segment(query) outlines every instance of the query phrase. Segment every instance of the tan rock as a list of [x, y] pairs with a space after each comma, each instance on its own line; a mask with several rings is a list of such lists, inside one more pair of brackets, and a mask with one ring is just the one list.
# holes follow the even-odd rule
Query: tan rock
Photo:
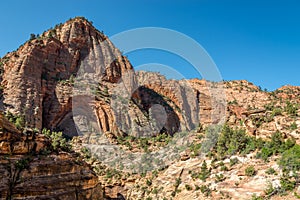
[[49, 141], [42, 135], [29, 135], [31, 134], [24, 135], [14, 128], [13, 124], [7, 120], [0, 114], [1, 127], [0, 136], [0, 170], [1, 174], [0, 179], [0, 199], [35, 199], [39, 198], [50, 199], [68, 199], [99, 200], [103, 199], [103, 191], [97, 177], [92, 171], [88, 165], [78, 159], [76, 155], [61, 152], [48, 155], [39, 155], [39, 151], [49, 149]]

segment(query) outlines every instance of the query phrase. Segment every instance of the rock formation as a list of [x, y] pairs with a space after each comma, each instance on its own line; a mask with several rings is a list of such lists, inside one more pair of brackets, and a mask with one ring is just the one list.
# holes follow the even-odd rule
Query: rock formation
[[[82, 119], [82, 113], [73, 113], [72, 109], [80, 108], [87, 109], [82, 104], [88, 101], [82, 93], [88, 87], [94, 86], [97, 92], [88, 94], [93, 97], [91, 103], [96, 114], [95, 122], [99, 125], [102, 132], [112, 132], [116, 135], [130, 134], [135, 135], [152, 130], [153, 134], [164, 132], [171, 134], [179, 131], [190, 130], [198, 126], [200, 117], [209, 122], [218, 123], [221, 119], [207, 119], [211, 116], [206, 113], [202, 116], [200, 101], [204, 99], [198, 90], [190, 86], [187, 81], [176, 81], [166, 80], [163, 76], [153, 73], [138, 73], [131, 76], [125, 75], [134, 73], [131, 65], [126, 57], [122, 56], [119, 50], [114, 47], [107, 37], [95, 29], [90, 22], [82, 18], [76, 18], [63, 24], [58, 25], [53, 29], [46, 31], [40, 36], [27, 42], [16, 51], [8, 54], [1, 60], [3, 71], [2, 79], [3, 97], [2, 101], [5, 110], [17, 115], [22, 115], [25, 119], [27, 127], [40, 129], [45, 128], [60, 130], [69, 135], [77, 135], [76, 126], [81, 130], [80, 124], [74, 125], [73, 116], [78, 114]], [[116, 96], [125, 99], [125, 103], [121, 102], [121, 106], [114, 104]], [[164, 112], [166, 119], [158, 118], [159, 114], [154, 112]], [[127, 107], [128, 112], [119, 113], [122, 106]], [[133, 82], [128, 88], [121, 88], [127, 82]], [[209, 101], [210, 106], [209, 111], [215, 110], [215, 106]], [[86, 80], [90, 86], [80, 87]], [[128, 93], [124, 98], [119, 94], [123, 92]], [[74, 96], [73, 88], [79, 90]], [[218, 112], [225, 109], [224, 104]], [[161, 108], [156, 107], [152, 105], [157, 105]]]
[[[87, 56], [102, 57], [101, 68], [96, 69], [101, 75], [102, 81], [117, 82], [124, 71], [132, 68], [126, 57], [123, 57], [120, 53], [103, 34], [96, 30], [88, 21], [81, 18], [76, 18], [45, 32], [40, 36], [27, 42], [16, 51], [8, 54], [1, 60], [3, 70], [4, 70], [2, 77], [3, 99], [4, 108], [16, 115], [21, 115], [25, 117], [27, 127], [42, 129], [42, 127], [53, 129], [65, 127], [64, 123], [72, 123], [71, 115], [72, 103], [71, 95], [72, 93], [72, 82], [82, 62]], [[73, 125], [73, 130], [68, 130], [69, 133], [76, 132]]]
[[0, 170], [1, 174], [0, 181], [0, 199], [80, 199], [99, 200], [103, 199], [103, 191], [97, 177], [87, 164], [84, 163], [73, 154], [64, 152], [52, 153], [48, 152], [45, 156], [46, 151], [50, 148], [50, 142], [44, 135], [28, 132], [24, 134], [17, 130], [12, 123], [7, 120], [1, 113], [0, 116]]
[[[293, 138], [298, 144], [300, 139], [299, 99], [300, 87], [286, 86], [272, 92], [263, 91], [258, 87], [247, 81], [232, 81], [216, 83], [200, 79], [184, 80], [167, 80], [164, 76], [151, 72], [135, 72], [130, 63], [105, 35], [94, 28], [90, 22], [83, 18], [78, 17], [45, 32], [41, 36], [33, 37], [15, 51], [8, 54], [0, 60], [0, 110], [13, 115], [24, 122], [25, 130], [36, 130], [23, 133], [0, 114], [0, 173], [5, 175], [0, 177], [0, 199], [11, 197], [18, 199], [85, 199], [122, 198], [135, 199], [142, 198], [207, 199], [208, 190], [212, 199], [220, 198], [249, 199], [254, 194], [263, 195], [267, 180], [276, 186], [280, 180], [280, 170], [275, 157], [267, 164], [260, 159], [255, 158], [254, 152], [248, 155], [237, 155], [229, 158], [238, 159], [238, 164], [231, 166], [229, 159], [219, 161], [206, 159], [212, 173], [207, 184], [192, 176], [194, 171], [199, 171], [199, 166], [205, 157], [197, 157], [191, 152], [198, 149], [204, 135], [203, 129], [213, 124], [221, 124], [225, 122], [231, 127], [244, 129], [247, 134], [255, 138], [269, 139], [272, 133], [279, 131], [283, 134], [283, 138]], [[158, 138], [164, 134], [176, 137], [176, 132], [184, 132], [192, 146], [179, 153], [179, 160], [173, 159], [160, 172], [154, 171], [144, 177], [134, 174], [124, 174], [113, 169], [107, 171], [94, 165], [97, 176], [91, 171], [89, 166], [74, 153], [44, 151], [51, 144], [47, 138], [34, 132], [40, 132], [44, 128], [60, 131], [69, 136], [85, 135], [79, 138], [80, 144], [74, 143], [76, 151], [80, 153], [86, 142], [92, 143], [97, 149], [103, 141], [112, 143], [127, 152], [134, 154], [142, 153], [142, 148], [152, 152], [158, 149], [171, 138]], [[257, 163], [257, 174], [253, 177], [246, 177], [242, 170], [252, 163]], [[275, 168], [279, 174], [265, 175], [265, 170], [270, 167]], [[94, 163], [104, 162], [104, 157], [99, 157], [100, 161], [95, 161], [89, 155], [89, 162]], [[231, 169], [221, 170], [225, 163]], [[102, 148], [104, 153], [111, 149]], [[174, 141], [174, 147], [181, 141]], [[224, 170], [224, 177], [219, 176]], [[114, 154], [112, 146], [110, 154]], [[103, 186], [98, 182], [98, 176]], [[99, 132], [106, 133], [99, 136]], [[135, 139], [141, 137], [145, 140]], [[155, 164], [160, 165], [160, 160]]]

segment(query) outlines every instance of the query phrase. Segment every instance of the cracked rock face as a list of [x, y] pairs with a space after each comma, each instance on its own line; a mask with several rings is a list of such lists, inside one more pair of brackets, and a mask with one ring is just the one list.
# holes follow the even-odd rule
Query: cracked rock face
[[44, 136], [40, 134], [30, 133], [25, 134], [21, 133], [0, 113], [0, 173], [0, 199], [72, 199], [95, 200], [99, 200], [103, 199], [103, 193], [101, 185], [98, 180], [97, 176], [93, 173], [89, 166], [70, 153], [63, 152], [53, 153], [46, 155], [40, 153], [49, 148], [50, 143], [48, 139]]
[[[265, 92], [247, 81], [231, 81], [223, 83], [213, 83], [208, 81], [195, 79], [189, 80], [168, 80], [157, 73], [143, 72], [134, 72], [130, 63], [111, 42], [107, 37], [93, 27], [91, 23], [82, 18], [76, 18], [43, 33], [40, 37], [28, 41], [17, 50], [8, 54], [0, 60], [0, 109], [25, 119], [27, 128], [45, 128], [62, 131], [71, 137], [80, 133], [88, 133], [82, 139], [84, 144], [86, 139], [96, 146], [109, 137], [114, 139], [118, 136], [130, 135], [143, 137], [166, 133], [172, 135], [177, 132], [186, 131], [190, 135], [200, 122], [204, 127], [226, 121], [230, 127], [245, 129], [247, 133], [257, 137], [267, 138], [276, 131], [282, 132], [286, 138], [294, 137], [299, 144], [300, 136], [300, 110], [291, 115], [285, 109], [289, 102], [296, 105], [300, 104], [300, 87], [285, 86], [273, 92]], [[79, 162], [75, 156], [69, 153], [62, 153], [32, 157], [26, 168], [18, 169], [16, 163], [27, 158], [28, 153], [39, 152], [49, 145], [49, 141], [41, 135], [29, 134], [25, 136], [0, 114], [0, 174], [4, 174], [0, 179], [0, 199], [12, 195], [17, 198], [48, 199], [102, 199], [103, 188], [99, 185], [98, 179], [84, 162]], [[252, 158], [241, 158], [241, 163], [224, 174], [228, 178], [224, 183], [214, 184], [211, 176], [212, 189], [216, 188], [220, 191], [227, 192], [232, 198], [249, 199], [253, 193], [262, 193], [267, 179], [263, 173], [267, 168], [276, 166], [274, 161], [268, 165]], [[191, 160], [190, 155], [186, 154], [181, 157], [181, 161], [172, 163], [166, 171], [160, 173], [152, 184], [152, 189], [165, 185], [160, 195], [172, 195], [177, 176], [183, 174], [182, 182], [189, 184], [203, 184], [188, 177], [189, 171], [195, 170], [203, 161], [197, 158]], [[142, 178], [138, 180], [132, 180], [118, 186], [105, 185], [106, 195], [115, 197], [119, 191], [128, 191], [127, 185], [138, 184], [128, 195], [134, 199], [142, 198], [145, 193], [139, 189], [146, 179]], [[183, 183], [178, 187], [182, 192], [173, 199], [208, 199], [198, 191], [189, 192]], [[261, 164], [257, 177], [240, 179], [243, 175], [240, 170], [253, 163]], [[281, 108], [281, 113], [275, 113], [274, 108]], [[97, 131], [106, 133], [98, 138]], [[240, 188], [234, 183], [240, 180]], [[212, 173], [218, 174], [217, 170]]]
[[[105, 35], [95, 29], [90, 22], [81, 18], [75, 18], [57, 26], [53, 29], [47, 31], [37, 38], [27, 42], [16, 51], [8, 54], [1, 60], [3, 70], [1, 78], [1, 84], [3, 89], [1, 101], [3, 103], [2, 109], [25, 118], [26, 127], [40, 129], [45, 128], [62, 131], [69, 136], [77, 135], [78, 130], [84, 132], [87, 120], [93, 122], [91, 126], [98, 126], [101, 132], [110, 132], [117, 136], [130, 134], [134, 135], [150, 133], [152, 135], [164, 132], [172, 135], [176, 132], [194, 129], [201, 122], [218, 123], [221, 119], [211, 118], [215, 106], [211, 106], [205, 110], [212, 102], [209, 98], [199, 95], [201, 93], [187, 81], [166, 80], [163, 76], [153, 73], [139, 72], [128, 80], [127, 73], [134, 73], [131, 64], [111, 42]], [[128, 92], [128, 86], [120, 87], [125, 81], [133, 83]], [[124, 101], [120, 101], [123, 92], [128, 93]], [[89, 86], [90, 94], [83, 94]], [[79, 89], [80, 93], [74, 93], [74, 88]], [[120, 104], [114, 104], [117, 97]], [[89, 101], [91, 110], [86, 108]], [[125, 105], [127, 112], [123, 110]], [[90, 118], [89, 115], [95, 115]]]
[[[102, 81], [115, 82], [121, 77], [122, 72], [132, 68], [126, 57], [122, 57], [120, 53], [104, 35], [98, 31], [87, 21], [81, 18], [77, 18], [57, 26], [53, 29], [45, 32], [38, 38], [27, 42], [16, 51], [8, 54], [2, 60], [4, 72], [1, 80], [1, 84], [4, 89], [2, 102], [5, 110], [9, 111], [16, 115], [21, 115], [25, 117], [27, 127], [42, 129], [42, 127], [53, 129], [60, 127], [64, 127], [64, 123], [72, 126], [72, 119], [67, 120], [70, 116], [72, 105], [71, 95], [72, 93], [72, 80], [75, 76], [83, 60], [88, 56], [102, 57], [101, 63], [97, 73], [101, 73]], [[117, 56], [120, 61], [116, 66], [116, 62], [107, 63], [106, 60], [113, 61]], [[72, 132], [74, 128], [66, 131]]]

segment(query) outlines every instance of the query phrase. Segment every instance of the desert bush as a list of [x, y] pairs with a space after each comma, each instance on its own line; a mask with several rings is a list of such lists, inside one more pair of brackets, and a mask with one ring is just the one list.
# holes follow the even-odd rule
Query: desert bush
[[51, 145], [54, 151], [61, 150], [66, 151], [70, 151], [71, 147], [70, 145], [64, 137], [62, 132], [53, 132], [49, 130], [43, 128], [42, 133], [43, 134], [51, 140]]
[[152, 183], [151, 179], [147, 179], [146, 182], [147, 186], [151, 186], [152, 184]]
[[256, 173], [256, 171], [253, 165], [249, 166], [245, 169], [245, 175], [250, 176], [254, 176]]
[[221, 166], [220, 170], [223, 171], [228, 171], [229, 170], [227, 166], [226, 165], [222, 165], [224, 166]]
[[265, 104], [264, 107], [266, 110], [271, 111], [274, 109], [274, 102], [270, 102], [272, 103]]
[[24, 129], [26, 123], [25, 121], [25, 117], [22, 115], [13, 115], [11, 112], [7, 111], [5, 115], [6, 118], [15, 125], [17, 129], [22, 130]]
[[208, 186], [204, 185], [201, 185], [200, 187], [200, 191], [206, 196], [212, 195], [211, 194], [211, 190]]
[[239, 162], [238, 158], [235, 157], [235, 158], [230, 159], [230, 165], [231, 167], [238, 163]]
[[265, 194], [269, 196], [274, 195], [276, 192], [276, 190], [273, 186], [271, 182], [268, 182], [267, 184], [267, 188], [265, 190]]
[[93, 156], [92, 155], [90, 149], [89, 149], [86, 147], [82, 147], [80, 151], [81, 151], [81, 152], [84, 157], [84, 158], [89, 159]]
[[270, 141], [265, 142], [264, 146], [263, 147], [260, 152], [257, 153], [257, 158], [260, 158], [264, 160], [265, 161], [267, 161], [269, 157], [270, 157], [273, 155], [277, 155], [289, 149], [295, 145], [295, 141], [293, 139], [289, 139], [285, 141], [281, 132], [277, 131], [278, 132], [273, 133], [271, 137]]
[[32, 33], [30, 35], [30, 40], [29, 38], [30, 41], [36, 39], [36, 35]]
[[282, 153], [281, 157], [279, 161], [279, 165], [283, 170], [284, 172], [295, 171], [299, 171], [300, 169], [300, 146], [298, 145], [294, 145], [294, 146]]
[[220, 175], [216, 174], [216, 182], [221, 182], [225, 180], [225, 178], [223, 174], [218, 174]]
[[205, 182], [206, 180], [210, 175], [210, 170], [208, 169], [206, 161], [204, 160], [201, 166], [200, 171], [198, 178], [203, 181]]
[[222, 157], [226, 155], [232, 155], [243, 152], [246, 148], [253, 149], [248, 145], [251, 144], [252, 146], [251, 142], [250, 137], [246, 135], [245, 130], [239, 129], [234, 129], [236, 130], [231, 129], [228, 125], [225, 125], [222, 130], [217, 143], [217, 151], [218, 155]]
[[282, 109], [277, 107], [275, 108], [273, 108], [272, 112], [271, 116], [272, 114], [272, 117], [280, 115], [282, 115]]
[[255, 194], [253, 194], [251, 200], [263, 200], [264, 198], [260, 196], [258, 196]]
[[186, 190], [191, 191], [192, 190], [192, 186], [191, 186], [187, 184], [185, 186]]
[[285, 194], [286, 194], [287, 191], [293, 191], [291, 190], [295, 189], [296, 185], [296, 181], [292, 180], [287, 177], [281, 177], [280, 182], [281, 187], [280, 188], [280, 193]]
[[23, 158], [21, 159], [16, 161], [15, 164], [16, 169], [20, 170], [21, 171], [24, 169], [28, 168], [29, 166], [30, 159], [28, 158]]
[[274, 168], [271, 167], [269, 168], [265, 171], [266, 174], [271, 175], [276, 174], [276, 172]]
[[200, 154], [201, 146], [203, 146], [199, 143], [200, 144], [195, 143], [192, 143], [189, 148], [190, 148], [191, 152], [192, 152], [191, 157], [194, 157], [199, 155]]
[[290, 128], [292, 131], [297, 129], [298, 128], [296, 123], [294, 121], [290, 126]]
[[293, 116], [297, 116], [298, 108], [299, 106], [296, 104], [294, 104], [289, 101], [288, 102], [287, 100], [286, 105], [284, 109], [286, 113], [287, 112], [289, 115]]
[[25, 120], [23, 116], [17, 116], [14, 123], [17, 129], [19, 129], [19, 130], [25, 127]]
[[177, 178], [174, 185], [176, 189], [177, 188], [178, 188], [181, 183], [182, 182], [180, 178]]

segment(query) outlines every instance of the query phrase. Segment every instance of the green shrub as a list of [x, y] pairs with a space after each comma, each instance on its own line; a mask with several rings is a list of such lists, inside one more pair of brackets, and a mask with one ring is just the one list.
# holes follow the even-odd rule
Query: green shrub
[[247, 140], [245, 148], [240, 150], [240, 153], [243, 155], [249, 154], [251, 152], [256, 150], [257, 149], [261, 149], [264, 143], [259, 137], [259, 139], [255, 139], [254, 137], [245, 136], [247, 137]]
[[62, 132], [51, 132], [50, 130], [44, 129], [42, 130], [42, 134], [43, 134], [48, 137], [51, 141], [51, 144], [54, 151], [56, 151], [60, 149], [66, 151], [70, 151], [71, 147], [63, 136]]
[[273, 111], [274, 107], [274, 102], [266, 104], [265, 103], [264, 108], [269, 111]]
[[290, 126], [290, 128], [292, 131], [297, 129], [298, 128], [296, 122], [293, 122]]
[[216, 182], [221, 182], [225, 180], [225, 178], [223, 174], [218, 174], [220, 175], [216, 174]]
[[204, 160], [200, 168], [200, 172], [198, 171], [189, 171], [189, 174], [191, 174], [191, 176], [193, 179], [197, 179], [198, 178], [204, 182], [205, 182], [208, 177], [209, 177], [211, 173], [210, 169], [208, 169], [206, 161]]
[[146, 182], [147, 186], [151, 186], [152, 185], [152, 181], [149, 179], [147, 179]]
[[269, 168], [265, 171], [266, 174], [271, 175], [276, 174], [276, 172], [274, 168], [271, 167]]
[[24, 128], [25, 126], [25, 120], [23, 116], [18, 116], [15, 120], [14, 125], [15, 123], [16, 128], [20, 130]]
[[208, 186], [204, 185], [201, 185], [200, 187], [200, 191], [206, 196], [212, 195], [211, 194], [211, 190]]
[[25, 121], [25, 117], [22, 115], [18, 115], [16, 116], [11, 113], [12, 112], [7, 111], [5, 115], [6, 118], [15, 125], [17, 129], [22, 130], [24, 129], [26, 123]]
[[286, 105], [284, 109], [286, 113], [287, 112], [289, 115], [293, 116], [297, 116], [298, 109], [298, 105], [296, 104], [294, 104], [289, 101], [288, 102], [287, 100]]
[[235, 157], [235, 158], [230, 159], [230, 165], [231, 167], [238, 163], [239, 162], [238, 158]]
[[256, 171], [253, 165], [249, 166], [245, 169], [245, 175], [250, 176], [254, 176], [256, 173]]
[[153, 194], [158, 194], [158, 189], [156, 188], [155, 187], [152, 191]]
[[163, 134], [158, 134], [158, 135], [152, 138], [153, 142], [165, 142], [167, 145], [168, 143], [171, 139], [171, 136], [165, 133], [161, 133]]
[[29, 38], [30, 41], [36, 39], [36, 35], [32, 33], [30, 35], [30, 40]]
[[271, 195], [275, 194], [275, 189], [270, 181], [269, 183], [268, 181], [267, 188], [265, 190], [265, 194], [267, 195]]
[[152, 177], [158, 177], [158, 172], [159, 171], [156, 170], [152, 171]]
[[265, 198], [255, 195], [257, 194], [253, 194], [251, 200], [263, 200]]
[[144, 151], [145, 152], [149, 152], [148, 147], [149, 147], [149, 143], [148, 138], [141, 138], [139, 139], [139, 143], [140, 149], [141, 147]]
[[273, 147], [277, 148], [279, 147], [284, 143], [283, 136], [279, 131], [276, 131], [275, 133], [271, 135], [271, 141], [270, 146]]
[[246, 135], [245, 130], [238, 129], [234, 130], [232, 129], [227, 125], [226, 124], [223, 128], [218, 140], [217, 145], [217, 153], [222, 157], [226, 155], [231, 155], [235, 154], [240, 153], [244, 150], [245, 150], [249, 141], [249, 137]]
[[208, 169], [206, 161], [204, 160], [201, 166], [201, 170], [199, 174], [199, 179], [203, 181], [204, 183], [206, 180], [210, 175], [210, 170]]
[[265, 161], [268, 161], [268, 158], [273, 155], [273, 150], [271, 148], [267, 147], [263, 147], [260, 152], [259, 151], [256, 155], [256, 157], [261, 159]]
[[192, 187], [190, 185], [186, 184], [185, 186], [186, 190], [191, 191], [192, 189]]
[[279, 161], [279, 165], [283, 170], [283, 171], [287, 172], [292, 171], [296, 171], [300, 170], [300, 146], [298, 145], [294, 145], [294, 146], [282, 153], [281, 157]]
[[296, 181], [293, 181], [286, 177], [282, 177], [280, 180], [281, 189], [281, 193], [287, 193], [285, 192], [290, 191], [293, 190], [296, 186]]
[[290, 138], [286, 140], [281, 147], [281, 150], [279, 151], [283, 152], [293, 147], [293, 145], [294, 147], [296, 143], [295, 139], [292, 139]]
[[105, 170], [105, 178], [112, 179], [110, 178], [114, 178], [118, 179], [121, 178], [121, 172], [116, 169], [113, 169], [109, 168]]
[[16, 170], [17, 169], [21, 171], [24, 169], [28, 168], [29, 166], [29, 162], [30, 162], [29, 158], [22, 158], [24, 159], [17, 160], [15, 163]]
[[280, 115], [282, 115], [282, 109], [277, 107], [276, 109], [275, 107], [272, 111], [271, 117], [272, 115], [272, 117]]
[[191, 152], [192, 152], [191, 157], [194, 157], [199, 155], [200, 154], [201, 146], [202, 146], [199, 142], [199, 144], [192, 143], [189, 148], [190, 148]]
[[92, 156], [90, 149], [89, 149], [86, 147], [82, 147], [81, 150], [81, 152], [86, 159], [90, 159]]
[[264, 160], [265, 161], [267, 161], [269, 157], [273, 155], [277, 155], [283, 152], [288, 149], [289, 149], [295, 145], [295, 141], [291, 139], [289, 139], [286, 141], [284, 141], [283, 136], [278, 130], [277, 132], [273, 133], [271, 137], [271, 140], [267, 142], [265, 142], [264, 146], [261, 150], [261, 151], [256, 154], [257, 158], [260, 158]]
[[223, 171], [228, 171], [229, 170], [227, 166], [226, 165], [222, 165], [224, 166], [221, 166], [220, 170]]
[[250, 138], [255, 141], [255, 145], [258, 150], [261, 150], [264, 146], [266, 142], [267, 141], [265, 141], [261, 138], [256, 139], [254, 138]]
[[238, 103], [236, 99], [235, 99], [232, 101], [228, 102], [228, 105], [238, 105]]

